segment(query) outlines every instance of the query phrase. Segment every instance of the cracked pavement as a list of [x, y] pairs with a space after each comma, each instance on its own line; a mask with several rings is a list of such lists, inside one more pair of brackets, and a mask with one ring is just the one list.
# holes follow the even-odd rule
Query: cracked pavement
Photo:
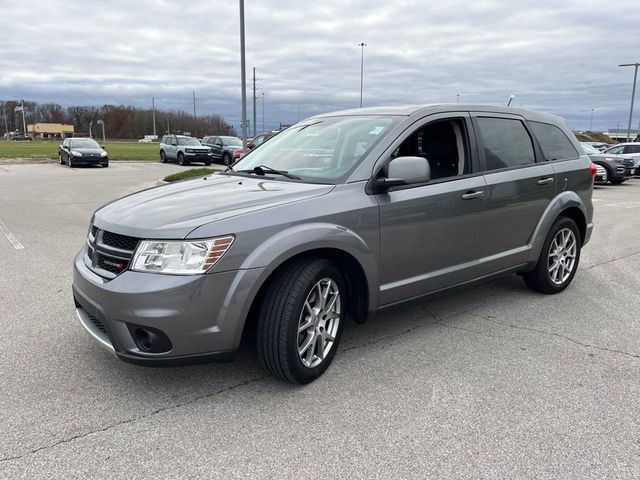
[[250, 348], [243, 348], [236, 363], [162, 369], [138, 367], [122, 363], [97, 347], [75, 320], [70, 292], [72, 258], [84, 239], [92, 210], [106, 201], [149, 184], [180, 167], [116, 162], [108, 170], [80, 169], [74, 171], [53, 165], [7, 165], [0, 173], [0, 218], [26, 248], [17, 251], [0, 236], [0, 412], [0, 478], [299, 478], [321, 474], [328, 478], [640, 478], [640, 208], [615, 208], [616, 203], [640, 201], [640, 180], [595, 189], [596, 226], [591, 243], [585, 248], [574, 284], [558, 296], [532, 294], [516, 275], [428, 300], [385, 310], [371, 323], [347, 326], [334, 364], [320, 380], [304, 388], [288, 386], [262, 373]]

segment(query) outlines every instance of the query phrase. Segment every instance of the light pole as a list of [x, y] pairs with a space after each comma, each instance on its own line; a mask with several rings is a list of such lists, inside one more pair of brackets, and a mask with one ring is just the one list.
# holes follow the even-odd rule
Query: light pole
[[628, 123], [627, 136], [627, 142], [629, 141], [631, 128], [633, 111], [635, 95], [636, 84], [638, 68], [640, 65], [640, 63], [633, 63], [631, 64], [622, 64], [617, 66], [622, 67], [634, 66], [634, 76], [632, 92], [630, 110]]
[[246, 96], [246, 78], [245, 55], [245, 36], [244, 13], [244, 0], [239, 0], [240, 28], [241, 65], [241, 81], [242, 103], [242, 140], [243, 152], [247, 153], [247, 119]]
[[590, 125], [589, 131], [592, 131], [592, 127], [593, 119], [594, 109], [592, 108], [591, 110]]
[[92, 130], [93, 120], [91, 120], [89, 124], [89, 132], [90, 138], [94, 138], [92, 136]]
[[360, 108], [362, 108], [363, 104], [363, 65], [364, 51], [364, 47], [368, 45], [364, 42], [362, 42], [357, 45], [361, 47], [361, 62], [360, 83]]
[[261, 95], [262, 97], [262, 131], [265, 131], [265, 105], [264, 101], [265, 99], [265, 95], [264, 90]]
[[102, 126], [103, 142], [106, 142], [105, 129], [104, 121], [100, 119], [99, 118], [96, 123]]
[[156, 136], [156, 125], [155, 106], [155, 100], [152, 96], [152, 112], [153, 130], [153, 135]]
[[509, 97], [508, 102], [506, 106], [509, 107], [510, 107], [511, 104], [515, 97], [515, 95], [511, 94]]
[[456, 94], [456, 103], [459, 104], [459, 102], [460, 94]]

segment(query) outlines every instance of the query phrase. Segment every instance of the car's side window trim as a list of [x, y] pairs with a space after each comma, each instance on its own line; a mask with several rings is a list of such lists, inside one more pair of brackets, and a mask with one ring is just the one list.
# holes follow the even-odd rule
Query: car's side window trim
[[[519, 115], [513, 114], [500, 114], [485, 112], [470, 112], [471, 120], [472, 125], [476, 133], [477, 149], [480, 171], [483, 174], [501, 172], [526, 168], [547, 162], [543, 154], [538, 142], [525, 118]], [[528, 135], [531, 142], [534, 154], [534, 162], [522, 165], [517, 165], [496, 169], [487, 169], [486, 156], [484, 152], [483, 143], [477, 118], [493, 118], [520, 121]]]
[[391, 160], [392, 153], [411, 135], [421, 128], [430, 123], [446, 120], [453, 120], [458, 119], [463, 121], [466, 133], [466, 139], [465, 152], [469, 157], [470, 173], [434, 179], [428, 182], [424, 182], [390, 188], [389, 191], [394, 191], [421, 187], [434, 184], [454, 181], [478, 176], [482, 174], [479, 168], [477, 146], [475, 133], [472, 128], [470, 115], [469, 112], [457, 111], [452, 112], [443, 112], [435, 114], [431, 114], [420, 118], [404, 129], [388, 146], [375, 162], [370, 180], [366, 189], [367, 193], [373, 194], [373, 189], [368, 186], [377, 178], [381, 171]]

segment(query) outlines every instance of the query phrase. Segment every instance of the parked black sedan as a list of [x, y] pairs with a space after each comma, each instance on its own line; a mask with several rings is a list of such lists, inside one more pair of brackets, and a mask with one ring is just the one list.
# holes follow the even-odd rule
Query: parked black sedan
[[619, 184], [624, 182], [629, 177], [633, 176], [634, 172], [634, 163], [632, 159], [628, 159], [618, 155], [602, 153], [590, 145], [583, 142], [582, 146], [585, 152], [591, 159], [594, 164], [601, 166], [606, 170], [606, 179], [603, 183], [609, 182], [613, 184]]
[[109, 160], [107, 152], [97, 143], [93, 139], [87, 138], [66, 138], [59, 147], [59, 162], [61, 165], [66, 164], [72, 167], [83, 165], [100, 165], [103, 167], [109, 167]]

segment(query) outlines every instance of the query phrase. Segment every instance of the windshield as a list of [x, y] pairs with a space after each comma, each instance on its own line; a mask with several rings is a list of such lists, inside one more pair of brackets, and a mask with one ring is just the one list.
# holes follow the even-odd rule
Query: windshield
[[303, 179], [337, 182], [343, 181], [360, 163], [368, 153], [398, 121], [397, 117], [369, 116], [345, 116], [314, 119], [290, 127], [244, 157], [232, 166], [234, 171], [251, 170], [258, 166], [262, 166], [286, 171]]
[[94, 140], [88, 139], [73, 139], [75, 140], [70, 140], [69, 145], [73, 148], [93, 148], [97, 149], [101, 148]]
[[597, 154], [601, 153], [601, 152], [592, 146], [588, 144], [584, 143], [582, 143], [583, 150], [584, 150], [586, 154], [590, 155], [591, 154]]
[[242, 142], [239, 138], [235, 137], [221, 136], [223, 137], [220, 137], [224, 146], [242, 146]]
[[178, 138], [178, 145], [185, 146], [201, 146], [200, 142], [197, 139], [193, 138]]

